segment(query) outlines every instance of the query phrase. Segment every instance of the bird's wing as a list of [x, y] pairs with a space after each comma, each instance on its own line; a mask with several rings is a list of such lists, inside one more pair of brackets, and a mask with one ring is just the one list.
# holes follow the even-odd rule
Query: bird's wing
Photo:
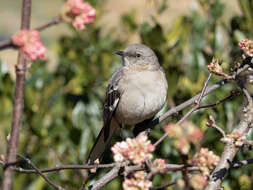
[[90, 163], [94, 163], [95, 160], [99, 159], [100, 162], [102, 160], [101, 159], [106, 148], [109, 144], [111, 140], [113, 134], [117, 127], [121, 126], [120, 125], [113, 117], [120, 99], [121, 93], [118, 87], [118, 83], [122, 76], [122, 70], [120, 69], [114, 73], [109, 81], [109, 82], [106, 93], [106, 98], [104, 106], [103, 115], [104, 125], [99, 134], [94, 144], [88, 157], [87, 163], [92, 164]]
[[109, 82], [106, 93], [106, 99], [104, 105], [103, 115], [104, 125], [104, 141], [106, 141], [109, 135], [110, 131], [110, 126], [112, 118], [116, 110], [120, 99], [121, 93], [122, 93], [118, 87], [118, 83], [122, 77], [122, 69], [119, 69], [114, 73], [109, 81]]

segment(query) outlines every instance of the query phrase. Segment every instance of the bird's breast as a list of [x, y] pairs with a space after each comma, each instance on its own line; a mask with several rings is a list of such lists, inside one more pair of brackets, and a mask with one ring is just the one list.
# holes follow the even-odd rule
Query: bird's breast
[[119, 122], [126, 124], [135, 124], [151, 118], [162, 108], [166, 100], [167, 92], [167, 82], [164, 73], [161, 71], [145, 71], [141, 72], [134, 72], [126, 76], [128, 77], [123, 78], [120, 82], [124, 83], [124, 85], [118, 85], [124, 87], [120, 91], [122, 92], [116, 113], [116, 117]]

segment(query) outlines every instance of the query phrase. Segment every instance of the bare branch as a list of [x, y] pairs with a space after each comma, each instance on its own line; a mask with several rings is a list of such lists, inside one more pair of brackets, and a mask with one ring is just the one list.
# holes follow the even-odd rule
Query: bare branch
[[[16, 161], [16, 155], [19, 138], [19, 132], [21, 127], [23, 110], [24, 100], [24, 87], [25, 83], [26, 65], [26, 61], [24, 55], [20, 50], [19, 52], [18, 59], [16, 67], [16, 82], [14, 100], [14, 104], [11, 127], [10, 138], [8, 142], [7, 154], [6, 159], [6, 163], [11, 163]], [[31, 4], [31, 0], [23, 0], [22, 12], [21, 29], [29, 29], [30, 27]], [[2, 190], [10, 190], [12, 186], [13, 176], [13, 169], [12, 171], [13, 166], [5, 168], [5, 169], [3, 173]]]
[[50, 22], [43, 25], [39, 27], [35, 28], [35, 30], [42, 31], [50, 27], [58, 24], [64, 21], [62, 19], [59, 15], [58, 17], [56, 17], [51, 21]]
[[[122, 172], [118, 172], [120, 171], [120, 166], [115, 166], [110, 172], [105, 175], [100, 179], [94, 183], [95, 184], [89, 186], [89, 190], [97, 190], [99, 189], [117, 177], [123, 173], [126, 175], [127, 175], [130, 173], [143, 170], [145, 170], [148, 168], [144, 165], [140, 166], [134, 165], [136, 166], [126, 166]], [[171, 171], [178, 171], [182, 170], [193, 171], [199, 171], [199, 168], [195, 166], [191, 166], [172, 164], [166, 164], [166, 166], [163, 170], [159, 171], [158, 170], [155, 174], [161, 173], [165, 173]]]
[[209, 121], [205, 124], [209, 127], [212, 127], [216, 129], [216, 130], [222, 134], [223, 138], [226, 138], [226, 135], [223, 129], [220, 128], [216, 123], [213, 117], [213, 116], [210, 115], [209, 117]]
[[[52, 168], [40, 169], [40, 172], [43, 173], [55, 172], [63, 170], [68, 170], [72, 169], [77, 170], [89, 169], [96, 168], [111, 168], [115, 166], [115, 163], [110, 163], [112, 164], [108, 164], [90, 165], [87, 164], [83, 165], [71, 165], [59, 166]], [[20, 168], [21, 167], [17, 167], [12, 169], [17, 172], [30, 174], [31, 173], [37, 173], [37, 171], [28, 169]], [[0, 161], [0, 164], [4, 166], [4, 165], [8, 165], [8, 163], [4, 164], [4, 162]], [[15, 165], [18, 163], [16, 162], [14, 165]]]
[[28, 164], [33, 168], [36, 172], [37, 173], [50, 185], [54, 187], [55, 189], [59, 190], [63, 190], [65, 189], [60, 186], [55, 184], [44, 175], [29, 159], [19, 154], [18, 155], [18, 156], [25, 160], [27, 163]]
[[[239, 148], [235, 143], [231, 142], [227, 142], [227, 143], [221, 156], [221, 158], [219, 164], [217, 165], [210, 178], [208, 186], [207, 185], [206, 190], [218, 190], [220, 187], [223, 178], [230, 167], [230, 163], [231, 163]], [[246, 89], [243, 89], [244, 94], [247, 100], [248, 100], [248, 104], [244, 106], [244, 107], [240, 123], [239, 123], [238, 127], [235, 128], [232, 133], [238, 132], [243, 135], [242, 136], [247, 134], [253, 122], [253, 112], [252, 99]]]
[[150, 190], [157, 190], [164, 189], [168, 187], [176, 184], [176, 182], [171, 182], [173, 183], [166, 184], [161, 186], [155, 187], [150, 188]]
[[200, 109], [214, 107], [218, 105], [219, 104], [223, 103], [228, 100], [236, 96], [240, 95], [240, 91], [238, 90], [232, 90], [229, 96], [228, 96], [223, 99], [217, 101], [211, 104], [200, 106], [197, 108]]
[[121, 167], [120, 168], [120, 164], [119, 162], [116, 166], [107, 173], [100, 179], [94, 183], [95, 184], [90, 185], [88, 189], [91, 190], [97, 190], [99, 189], [114, 179], [119, 176], [119, 172]]
[[9, 48], [14, 48], [14, 45], [10, 39], [0, 42], [0, 50], [6, 49]]

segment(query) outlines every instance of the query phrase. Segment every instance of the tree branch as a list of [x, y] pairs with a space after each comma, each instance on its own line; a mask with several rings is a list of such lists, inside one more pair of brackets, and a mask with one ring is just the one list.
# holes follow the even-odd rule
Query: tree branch
[[[35, 30], [42, 31], [50, 27], [58, 24], [62, 22], [63, 22], [60, 16], [59, 16], [57, 17], [56, 17], [51, 21], [43, 25], [36, 28], [35, 29]], [[3, 50], [9, 48], [16, 48], [16, 46], [12, 43], [11, 39], [10, 39], [0, 42], [0, 50]]]
[[[228, 142], [225, 147], [220, 160], [219, 164], [217, 165], [210, 178], [209, 181], [208, 185], [205, 190], [218, 190], [220, 187], [223, 178], [230, 167], [230, 165], [234, 157], [239, 149], [239, 147], [235, 145], [236, 144], [232, 142]], [[251, 127], [252, 127], [253, 119], [253, 106], [252, 99], [246, 89], [243, 89], [244, 94], [248, 102], [249, 103], [244, 106], [242, 115], [241, 120], [237, 128], [234, 129], [232, 133], [238, 132], [243, 135], [246, 135]]]
[[55, 189], [59, 190], [63, 190], [65, 189], [60, 186], [55, 184], [44, 175], [29, 159], [21, 155], [17, 155], [26, 161], [28, 165], [29, 164], [36, 172], [37, 173], [50, 185], [54, 187]]
[[[231, 80], [235, 79], [238, 75], [247, 70], [250, 66], [251, 62], [253, 62], [253, 58], [247, 58], [243, 60], [243, 63], [240, 68], [239, 68], [230, 75], [225, 79], [219, 81], [215, 84], [207, 88], [203, 94], [203, 97], [209, 94], [217, 89], [221, 87], [227, 83]], [[177, 106], [172, 108], [158, 118], [152, 121], [149, 126], [148, 128], [152, 129], [153, 128], [158, 124], [165, 120], [166, 119], [170, 116], [177, 113], [187, 107], [193, 104], [198, 99], [201, 94], [200, 92], [199, 94], [195, 96], [181, 104]]]
[[[97, 190], [104, 186], [111, 181], [123, 173], [126, 175], [127, 175], [130, 173], [147, 169], [148, 168], [144, 166], [146, 165], [138, 166], [126, 166], [122, 172], [118, 172], [120, 171], [120, 165], [117, 165], [112, 169], [105, 175], [97, 181], [90, 185], [88, 189], [91, 190]], [[194, 166], [179, 165], [175, 164], [166, 164], [166, 167], [162, 170], [161, 171], [156, 173], [156, 174], [161, 173], [165, 173], [171, 171], [178, 171], [182, 170], [193, 171], [199, 171], [199, 168]]]
[[[40, 172], [43, 173], [55, 172], [63, 170], [77, 169], [78, 170], [88, 169], [97, 168], [111, 168], [115, 166], [115, 163], [110, 163], [112, 164], [108, 164], [90, 165], [87, 164], [83, 165], [69, 165], [59, 166], [51, 168], [40, 169]], [[26, 169], [18, 167], [16, 167], [12, 169], [17, 172], [29, 174], [33, 173], [37, 173], [37, 171], [36, 170]], [[0, 164], [4, 166], [9, 165], [9, 163], [5, 163], [1, 161], [0, 160]], [[15, 165], [19, 162], [16, 162], [12, 165]]]
[[[26, 65], [26, 61], [24, 55], [20, 50], [19, 52], [18, 59], [16, 67], [16, 82], [14, 100], [14, 105], [12, 119], [10, 138], [8, 142], [7, 154], [6, 158], [6, 162], [9, 163], [15, 162], [17, 149], [19, 138], [19, 131], [21, 126], [22, 120], [23, 109], [24, 101], [24, 87], [25, 83]], [[22, 12], [21, 29], [29, 29], [30, 27], [31, 4], [31, 0], [23, 0]], [[3, 173], [2, 190], [10, 190], [12, 186], [13, 177], [13, 173], [12, 166], [6, 168], [5, 169]]]

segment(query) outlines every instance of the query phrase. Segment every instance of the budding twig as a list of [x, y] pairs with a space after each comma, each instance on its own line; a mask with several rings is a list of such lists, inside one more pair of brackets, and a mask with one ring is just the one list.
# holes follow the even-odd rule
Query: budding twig
[[218, 126], [217, 125], [213, 117], [213, 116], [210, 115], [209, 117], [209, 121], [205, 124], [209, 127], [215, 128], [218, 132], [220, 132], [222, 134], [223, 138], [226, 138], [226, 135], [223, 129], [222, 129]]
[[65, 189], [60, 186], [56, 184], [55, 184], [40, 171], [29, 159], [19, 154], [18, 155], [18, 156], [25, 160], [27, 164], [29, 164], [36, 172], [37, 173], [49, 184], [55, 188], [55, 189], [59, 190], [63, 190]]

